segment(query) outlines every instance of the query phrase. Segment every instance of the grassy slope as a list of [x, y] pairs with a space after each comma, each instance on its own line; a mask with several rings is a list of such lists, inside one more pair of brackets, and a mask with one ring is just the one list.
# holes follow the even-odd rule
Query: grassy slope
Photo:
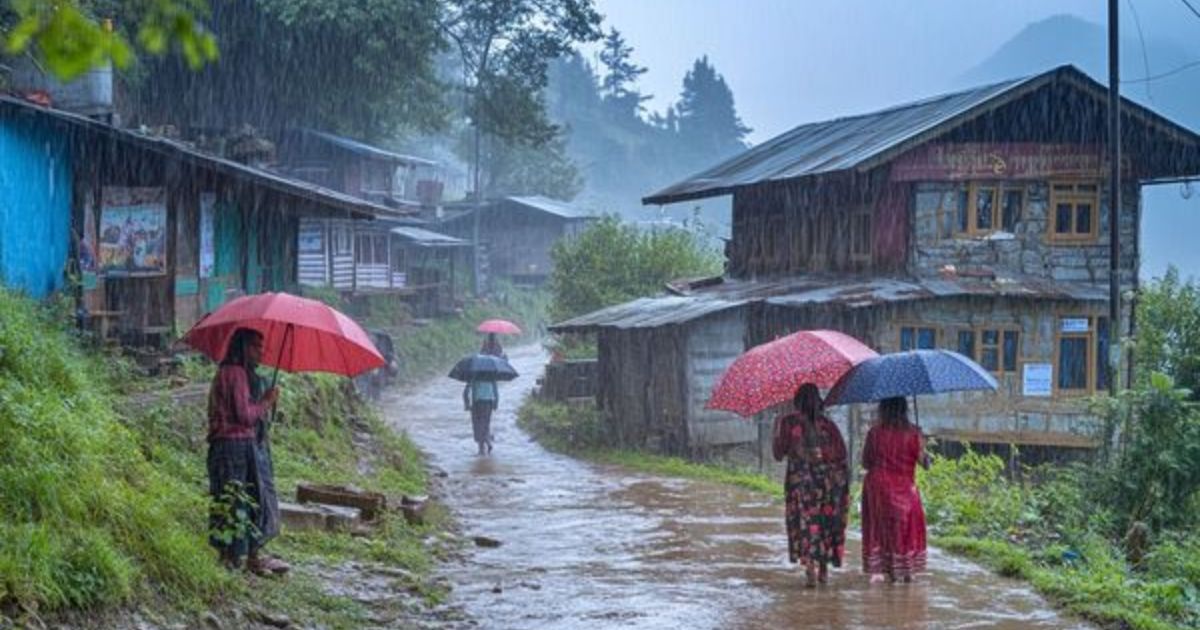
[[[223, 572], [206, 542], [207, 507], [203, 436], [205, 424], [202, 405], [178, 406], [167, 399], [121, 415], [122, 395], [167, 387], [165, 383], [140, 380], [119, 361], [87, 355], [44, 308], [0, 289], [0, 618], [93, 608], [106, 609], [128, 605], [190, 615], [213, 606], [256, 605], [283, 611], [297, 621], [348, 629], [360, 624], [367, 611], [348, 598], [327, 596], [315, 580], [299, 576], [279, 581], [256, 581], [252, 597], [245, 576]], [[393, 494], [425, 492], [426, 481], [419, 453], [408, 439], [393, 433], [345, 387], [345, 382], [334, 377], [284, 376], [281, 420], [272, 433], [280, 496], [286, 500], [299, 480], [352, 484]], [[439, 593], [421, 581], [434, 559], [422, 540], [437, 524], [417, 529], [389, 515], [376, 535], [366, 539], [342, 534], [286, 534], [272, 544], [275, 551], [301, 561], [328, 564], [346, 560], [382, 563], [412, 571], [419, 583], [407, 585], [434, 601]], [[361, 473], [353, 432], [369, 435], [377, 447], [370, 472]], [[212, 368], [192, 367], [187, 371], [199, 383], [206, 382]]]

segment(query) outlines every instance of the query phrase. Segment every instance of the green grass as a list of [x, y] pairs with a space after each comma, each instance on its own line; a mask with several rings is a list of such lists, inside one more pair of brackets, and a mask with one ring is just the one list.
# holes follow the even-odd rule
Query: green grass
[[[178, 406], [162, 395], [160, 402], [134, 409], [123, 396], [166, 390], [170, 379], [140, 379], [126, 360], [86, 353], [54, 311], [0, 289], [0, 610], [54, 615], [86, 610], [114, 612], [127, 606], [195, 619], [202, 610], [258, 607], [283, 612], [302, 625], [350, 629], [364, 624], [367, 609], [349, 598], [325, 594], [319, 582], [298, 572], [283, 580], [256, 580], [251, 588], [245, 575], [224, 572], [207, 542], [207, 495], [204, 403]], [[330, 376], [282, 375], [281, 413], [271, 433], [280, 498], [286, 501], [300, 481], [350, 484], [392, 495], [427, 493], [422, 456], [406, 437], [392, 432], [352, 391], [347, 380]], [[397, 514], [386, 514], [373, 536], [287, 532], [270, 544], [269, 550], [305, 564], [332, 566], [350, 560], [402, 568], [418, 576], [414, 589], [429, 602], [438, 602], [445, 594], [424, 579], [437, 560], [423, 539], [446, 526], [446, 515], [435, 510], [432, 523], [415, 528]], [[355, 433], [369, 435], [371, 472], [360, 473]], [[213, 366], [189, 361], [183, 374], [194, 382], [207, 383]]]

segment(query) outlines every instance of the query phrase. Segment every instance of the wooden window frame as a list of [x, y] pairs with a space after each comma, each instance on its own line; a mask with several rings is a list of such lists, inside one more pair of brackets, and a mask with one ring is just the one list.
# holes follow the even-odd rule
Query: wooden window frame
[[[1099, 239], [1100, 207], [1100, 182], [1096, 180], [1052, 180], [1048, 182], [1049, 190], [1047, 212], [1047, 240], [1052, 243], [1071, 244], [1091, 244]], [[1074, 230], [1078, 212], [1077, 205], [1087, 202], [1091, 207], [1090, 231], [1080, 234]], [[1071, 203], [1071, 231], [1064, 233], [1058, 233], [1058, 207], [1059, 203]], [[1096, 190], [1089, 192], [1079, 191], [1079, 186], [1093, 186]], [[1058, 191], [1057, 187], [1072, 186], [1072, 191]]]
[[354, 240], [352, 232], [350, 228], [346, 226], [335, 226], [331, 226], [332, 253], [336, 256], [354, 255]]
[[[997, 350], [998, 358], [998, 369], [988, 371], [996, 376], [1019, 375], [1021, 363], [1020, 344], [1022, 331], [1017, 325], [983, 325], [970, 328], [961, 328], [957, 330], [953, 340], [955, 346], [953, 350], [960, 353], [958, 335], [962, 333], [970, 333], [972, 337], [972, 354], [966, 355], [986, 370], [987, 366], [983, 366], [982, 355], [985, 345], [983, 341], [985, 332], [994, 331], [998, 334], [997, 343], [993, 347]], [[1007, 369], [1004, 360], [1004, 338], [1007, 333], [1015, 333], [1017, 336], [1012, 369]]]
[[[933, 331], [934, 340], [931, 349], [940, 348], [943, 336], [943, 331], [941, 327], [934, 325], [920, 323], [906, 322], [894, 324], [896, 344], [897, 351], [904, 351], [902, 339], [903, 329], [910, 328], [914, 330], [914, 341], [920, 336], [915, 332], [923, 329]], [[918, 346], [910, 349], [925, 349]]]
[[[1100, 355], [1099, 321], [1108, 319], [1105, 315], [1066, 313], [1058, 313], [1054, 320], [1055, 328], [1052, 384], [1054, 397], [1076, 397], [1093, 395], [1106, 390], [1097, 388], [1099, 360], [1108, 360]], [[1086, 387], [1081, 389], [1064, 389], [1059, 386], [1061, 353], [1061, 341], [1065, 338], [1086, 339], [1087, 356], [1085, 360], [1086, 378]], [[1062, 333], [1062, 323], [1063, 319], [1088, 319], [1088, 332]]]
[[[1014, 233], [1026, 214], [1028, 196], [1025, 184], [1001, 181], [975, 180], [963, 183], [954, 193], [956, 213], [952, 218], [955, 237], [983, 237], [999, 232]], [[984, 189], [994, 190], [992, 212], [992, 226], [988, 228], [979, 228], [978, 223], [978, 192]], [[1011, 231], [1003, 226], [1004, 202], [1008, 192], [1020, 192], [1021, 200]], [[967, 221], [966, 230], [962, 229], [960, 218], [965, 211]], [[960, 206], [964, 189], [966, 193], [967, 205], [965, 209]]]

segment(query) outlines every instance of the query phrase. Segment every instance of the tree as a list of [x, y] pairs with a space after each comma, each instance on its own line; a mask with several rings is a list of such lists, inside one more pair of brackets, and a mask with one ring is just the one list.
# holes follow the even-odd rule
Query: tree
[[[0, 5], [0, 49], [3, 55], [14, 56], [31, 52], [58, 79], [69, 80], [110, 60], [117, 68], [128, 68], [134, 59], [134, 47], [128, 42], [132, 34], [140, 50], [160, 56], [172, 48], [180, 52], [190, 68], [197, 69], [217, 58], [216, 40], [202, 25], [197, 17], [208, 13], [205, 0], [58, 0], [54, 2], [39, 0], [4, 0]], [[118, 15], [129, 18], [129, 24], [121, 24], [114, 30], [101, 18], [111, 18]]]
[[544, 146], [559, 133], [559, 128], [547, 119], [542, 94], [547, 81], [547, 68], [550, 61], [567, 53], [575, 42], [596, 40], [600, 18], [591, 0], [449, 0], [442, 28], [459, 53], [467, 115], [471, 121], [473, 169], [476, 195], [481, 195], [483, 159], [482, 135], [494, 136], [508, 143], [532, 147]]
[[639, 77], [646, 72], [647, 68], [638, 66], [630, 60], [633, 50], [615, 28], [611, 28], [605, 39], [599, 57], [607, 71], [604, 75], [601, 84], [601, 92], [606, 103], [619, 115], [629, 117], [637, 117], [641, 109], [641, 104], [651, 97], [638, 92], [633, 86]]
[[1144, 385], [1152, 372], [1160, 372], [1172, 378], [1179, 386], [1190, 390], [1192, 400], [1200, 400], [1200, 289], [1192, 280], [1182, 281], [1176, 268], [1171, 266], [1162, 278], [1147, 284], [1139, 292], [1136, 311], [1137, 328], [1134, 349], [1138, 382]]
[[680, 100], [676, 106], [678, 131], [685, 146], [695, 154], [708, 156], [711, 161], [713, 156], [726, 156], [746, 148], [744, 138], [752, 130], [743, 124], [736, 112], [733, 95], [722, 76], [718, 74], [705, 56], [695, 62], [692, 69], [685, 75]]
[[540, 147], [531, 147], [497, 138], [487, 138], [485, 156], [487, 163], [494, 165], [487, 172], [487, 180], [483, 186], [492, 196], [525, 195], [541, 195], [565, 201], [573, 199], [583, 188], [583, 179], [575, 165], [566, 154], [566, 142], [561, 138], [555, 138]]
[[721, 260], [717, 253], [707, 247], [697, 235], [682, 229], [643, 233], [631, 225], [621, 223], [617, 216], [609, 215], [596, 222], [574, 238], [558, 241], [551, 253], [554, 266], [550, 281], [552, 295], [551, 314], [554, 319], [562, 320], [618, 303], [660, 292], [668, 280], [721, 273]]
[[434, 67], [435, 55], [446, 45], [440, 31], [440, 6], [437, 0], [224, 0], [214, 4], [211, 25], [222, 51], [223, 63], [196, 74], [173, 59], [156, 60], [129, 79], [139, 115], [153, 123], [173, 122], [182, 127], [229, 129], [246, 123], [270, 132], [290, 127], [315, 127], [371, 139], [404, 131], [440, 129], [446, 125], [445, 92]]

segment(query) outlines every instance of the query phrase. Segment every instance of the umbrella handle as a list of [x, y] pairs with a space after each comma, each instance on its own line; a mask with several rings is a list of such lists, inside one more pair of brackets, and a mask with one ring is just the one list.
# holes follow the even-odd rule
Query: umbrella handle
[[914, 394], [913, 401], [914, 423], [919, 430], [920, 427], [918, 402], [917, 404], [918, 397]]
[[[269, 389], [274, 389], [276, 386], [284, 349], [287, 345], [288, 341], [293, 335], [294, 325], [289, 323], [285, 329], [284, 337], [279, 350]], [[274, 423], [277, 404], [277, 400], [272, 403], [270, 422]], [[291, 354], [294, 358], [294, 340]]]

